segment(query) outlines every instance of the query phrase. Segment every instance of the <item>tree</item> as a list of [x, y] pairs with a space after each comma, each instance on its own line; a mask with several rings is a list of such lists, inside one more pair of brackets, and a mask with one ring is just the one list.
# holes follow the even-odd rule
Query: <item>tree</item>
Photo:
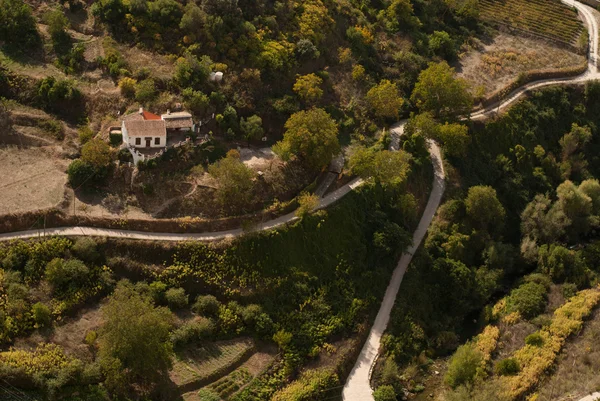
[[456, 123], [449, 124], [449, 122], [439, 126], [439, 138], [443, 144], [445, 151], [450, 155], [456, 157], [466, 156], [467, 150], [471, 140], [468, 131], [468, 127], [464, 125]]
[[419, 19], [414, 16], [414, 9], [410, 0], [393, 0], [390, 4], [387, 9], [380, 11], [378, 18], [384, 21], [387, 31], [396, 32], [402, 30], [410, 29], [419, 25], [420, 23]]
[[70, 50], [72, 40], [66, 30], [69, 26], [69, 22], [60, 8], [55, 8], [45, 13], [43, 20], [48, 26], [48, 31], [51, 37], [54, 49], [57, 54], [64, 54]]
[[136, 91], [136, 87], [137, 81], [134, 79], [129, 77], [125, 77], [120, 80], [119, 81], [118, 86], [120, 90], [121, 95], [125, 97], [125, 98], [132, 99], [135, 97]]
[[146, 104], [150, 102], [155, 99], [157, 95], [157, 91], [156, 89], [154, 80], [150, 79], [146, 79], [137, 83], [135, 86], [135, 100], [141, 103]]
[[67, 169], [68, 181], [72, 188], [76, 188], [90, 181], [91, 177], [97, 173], [95, 168], [90, 164], [86, 162], [81, 159], [76, 159], [70, 163]]
[[130, 283], [126, 281], [120, 281], [106, 305], [101, 308], [104, 323], [99, 334], [99, 349], [98, 358], [106, 376], [106, 384], [112, 391], [121, 392], [132, 383], [147, 385], [155, 382], [166, 375], [171, 366], [172, 348], [169, 331], [172, 326], [173, 320], [172, 313], [165, 307], [154, 307], [151, 300], [138, 294]]
[[349, 165], [352, 172], [364, 178], [368, 178], [372, 177], [378, 184], [386, 186], [389, 185], [394, 186], [403, 183], [406, 179], [410, 170], [411, 155], [403, 150], [395, 151], [384, 150], [378, 151], [371, 148], [359, 147], [354, 148], [351, 153], [349, 160]]
[[205, 115], [207, 111], [210, 104], [210, 101], [207, 95], [200, 91], [195, 90], [191, 88], [186, 88], [182, 93], [184, 101], [185, 107], [192, 112], [193, 115], [199, 117]]
[[430, 35], [428, 36], [429, 42], [429, 49], [433, 54], [445, 59], [449, 61], [453, 61], [456, 57], [456, 51], [454, 42], [448, 33], [444, 31], [435, 31]]
[[285, 124], [286, 131], [282, 141], [278, 142], [272, 149], [285, 160], [289, 159], [292, 156], [296, 156], [306, 163], [309, 168], [315, 169], [319, 169], [327, 165], [339, 151], [340, 147], [338, 139], [338, 127], [336, 123], [327, 112], [319, 108], [314, 108], [307, 111], [302, 111], [295, 113], [289, 118]]
[[543, 243], [550, 243], [561, 237], [565, 233], [565, 229], [571, 222], [560, 207], [553, 207], [550, 199], [547, 195], [538, 194], [526, 207], [521, 215], [521, 231], [526, 238]]
[[216, 198], [221, 206], [226, 209], [237, 212], [242, 210], [247, 207], [253, 195], [252, 191], [255, 174], [254, 171], [247, 167], [239, 158], [229, 154], [228, 156], [208, 166], [208, 172], [217, 182]]
[[399, 111], [403, 104], [403, 99], [401, 98], [396, 84], [388, 80], [382, 80], [379, 84], [371, 88], [366, 95], [366, 101], [368, 106], [377, 117], [384, 118], [398, 118]]
[[264, 130], [262, 126], [262, 119], [257, 115], [253, 115], [246, 119], [242, 118], [240, 121], [240, 128], [244, 136], [248, 141], [253, 140], [257, 140], [261, 139], [264, 133]]
[[493, 225], [497, 226], [501, 226], [505, 216], [505, 211], [501, 203], [497, 198], [496, 190], [489, 186], [474, 186], [469, 189], [465, 203], [467, 214], [474, 225], [479, 228], [487, 230]]
[[104, 141], [98, 138], [94, 138], [89, 141], [83, 145], [81, 153], [81, 159], [92, 166], [97, 169], [103, 169], [109, 166], [112, 160], [112, 152], [109, 145]]
[[589, 179], [582, 182], [579, 186], [579, 190], [589, 197], [592, 202], [592, 209], [591, 211], [593, 215], [600, 215], [600, 182], [596, 179]]
[[466, 384], [471, 383], [475, 377], [482, 360], [482, 356], [480, 352], [476, 350], [473, 344], [468, 343], [460, 346], [451, 358], [448, 365], [448, 369], [445, 378], [446, 383], [453, 388]]
[[421, 112], [428, 111], [432, 113], [435, 117], [444, 120], [452, 120], [462, 116], [468, 115], [471, 110], [473, 102], [472, 96], [470, 95], [466, 81], [462, 79], [454, 77], [454, 69], [449, 66], [446, 61], [438, 63], [430, 63], [427, 69], [423, 70], [419, 75], [418, 79], [412, 94], [411, 99]]
[[572, 223], [567, 228], [567, 233], [574, 241], [581, 235], [587, 233], [590, 227], [590, 217], [592, 209], [592, 199], [571, 182], [568, 180], [558, 186], [556, 191], [557, 195], [557, 200], [556, 205]]
[[588, 269], [584, 261], [581, 256], [580, 252], [573, 251], [559, 245], [552, 244], [550, 245], [542, 245], [539, 250], [538, 257], [538, 265], [539, 269], [550, 276], [554, 282], [560, 283], [566, 280], [581, 286], [587, 285], [588, 281], [587, 273]]
[[294, 85], [293, 90], [304, 100], [308, 102], [312, 103], [320, 99], [323, 94], [323, 91], [320, 87], [323, 81], [320, 77], [313, 73], [301, 76], [298, 76]]
[[4, 42], [7, 49], [13, 52], [30, 52], [40, 46], [41, 42], [35, 19], [32, 14], [31, 8], [21, 0], [0, 0], [0, 42]]
[[573, 172], [581, 173], [587, 166], [587, 162], [580, 152], [583, 148], [592, 138], [592, 134], [589, 127], [582, 127], [575, 123], [573, 124], [570, 132], [566, 134], [560, 139], [559, 143], [561, 147], [561, 156], [562, 160], [561, 165], [561, 170], [564, 178], [569, 178]]

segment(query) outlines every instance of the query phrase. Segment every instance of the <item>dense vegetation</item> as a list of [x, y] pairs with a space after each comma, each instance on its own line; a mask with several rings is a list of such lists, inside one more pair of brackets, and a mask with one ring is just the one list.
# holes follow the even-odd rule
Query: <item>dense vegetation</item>
[[[406, 276], [384, 343], [390, 362], [404, 364], [426, 355], [444, 355], [451, 351], [477, 327], [466, 322], [480, 314], [479, 325], [505, 317], [506, 321], [535, 318], [546, 309], [548, 293], [551, 285], [559, 285], [567, 295], [597, 283], [596, 244], [594, 240], [599, 219], [595, 206], [598, 200], [598, 141], [594, 139], [598, 124], [598, 84], [591, 83], [585, 88], [551, 88], [538, 92], [514, 106], [504, 115], [485, 124], [472, 124], [463, 158], [446, 152], [450, 167], [449, 199], [440, 207], [424, 247], [420, 250]], [[447, 383], [453, 387], [468, 384], [481, 375], [479, 363], [484, 356], [465, 345], [458, 350], [448, 369]], [[518, 363], [509, 360], [496, 365], [496, 374], [509, 377], [519, 372]], [[398, 381], [398, 374], [386, 374], [382, 370], [381, 384], [395, 384], [398, 393], [404, 385], [415, 391], [414, 384]], [[485, 391], [501, 391], [485, 387], [473, 392], [453, 394], [457, 400], [485, 399]], [[513, 288], [495, 310], [483, 307], [509, 290]], [[419, 115], [414, 125], [427, 126]], [[536, 273], [519, 279], [528, 272]]]

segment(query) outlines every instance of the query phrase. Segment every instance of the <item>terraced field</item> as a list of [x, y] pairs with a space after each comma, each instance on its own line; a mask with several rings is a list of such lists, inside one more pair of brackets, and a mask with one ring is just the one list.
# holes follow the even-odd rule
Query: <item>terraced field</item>
[[583, 29], [583, 24], [578, 18], [576, 11], [564, 5], [558, 0], [479, 0], [481, 19], [493, 25], [504, 25], [536, 35], [575, 45]]

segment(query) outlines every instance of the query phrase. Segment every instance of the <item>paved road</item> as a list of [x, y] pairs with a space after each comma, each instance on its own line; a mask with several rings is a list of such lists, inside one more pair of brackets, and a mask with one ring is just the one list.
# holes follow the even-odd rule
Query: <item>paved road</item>
[[[373, 400], [372, 391], [370, 384], [371, 370], [377, 357], [380, 346], [381, 337], [387, 326], [393, 306], [405, 272], [411, 260], [412, 256], [419, 246], [426, 233], [431, 222], [441, 201], [445, 186], [445, 175], [439, 147], [432, 141], [428, 141], [429, 150], [434, 167], [434, 173], [433, 186], [424, 212], [413, 236], [413, 243], [401, 257], [393, 273], [374, 323], [357, 361], [348, 378], [343, 390], [343, 401], [364, 401]], [[405, 121], [393, 128], [396, 139], [404, 132]]]
[[[49, 228], [45, 230], [39, 229], [8, 233], [0, 234], [0, 241], [8, 240], [34, 238], [46, 236], [90, 236], [146, 240], [171, 241], [186, 241], [190, 240], [203, 241], [214, 241], [239, 236], [244, 232], [241, 228], [217, 232], [199, 233], [160, 233], [114, 229], [74, 226], [67, 227]], [[363, 184], [363, 180], [358, 177], [342, 187], [321, 198], [317, 209], [326, 208], [337, 201], [357, 187]], [[259, 224], [256, 230], [266, 230], [273, 229], [297, 220], [294, 212], [292, 212], [269, 221]]]
[[[413, 245], [404, 253], [395, 269], [372, 328], [357, 360], [344, 386], [342, 397], [344, 401], [374, 401], [370, 384], [371, 373], [377, 359], [380, 346], [381, 337], [386, 329], [394, 303], [404, 275], [413, 255], [423, 238], [439, 205], [444, 189], [444, 172], [439, 150], [435, 143], [429, 142], [429, 148], [435, 171], [433, 190], [430, 195], [425, 211], [413, 236]], [[590, 34], [590, 51], [587, 71], [580, 76], [562, 79], [551, 79], [532, 82], [514, 91], [504, 100], [483, 110], [471, 114], [470, 118], [475, 120], [488, 118], [505, 109], [515, 102], [528, 91], [550, 85], [578, 83], [583, 83], [600, 78], [597, 67], [598, 43], [598, 24], [591, 8], [572, 0], [562, 0], [565, 4], [575, 7], [582, 16]], [[403, 132], [404, 123], [400, 123], [397, 127], [397, 138]], [[595, 398], [586, 398], [579, 401], [595, 401]]]
[[595, 401], [600, 400], [600, 392], [596, 392], [583, 398], [578, 401]]

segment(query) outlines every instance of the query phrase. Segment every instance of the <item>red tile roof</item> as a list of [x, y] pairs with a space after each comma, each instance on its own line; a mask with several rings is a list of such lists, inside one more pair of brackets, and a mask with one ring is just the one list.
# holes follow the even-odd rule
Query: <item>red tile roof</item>
[[161, 117], [157, 115], [152, 113], [145, 110], [143, 110], [142, 113], [144, 120], [161, 120]]

